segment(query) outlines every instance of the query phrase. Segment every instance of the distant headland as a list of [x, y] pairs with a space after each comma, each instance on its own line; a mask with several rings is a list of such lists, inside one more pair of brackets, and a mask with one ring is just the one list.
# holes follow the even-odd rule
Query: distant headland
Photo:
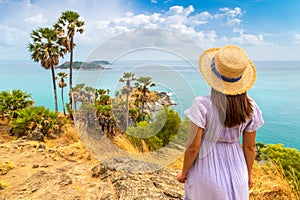
[[[84, 69], [88, 70], [99, 69], [110, 69], [104, 66], [110, 65], [110, 62], [103, 60], [99, 60], [101, 61], [97, 61], [87, 62], [77, 61], [73, 62], [72, 67], [74, 69]], [[66, 62], [56, 67], [58, 69], [69, 69], [70, 65], [70, 62]]]

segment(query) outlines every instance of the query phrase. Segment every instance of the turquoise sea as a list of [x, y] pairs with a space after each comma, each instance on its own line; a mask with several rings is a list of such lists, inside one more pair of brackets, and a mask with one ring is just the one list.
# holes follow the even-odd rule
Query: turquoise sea
[[[282, 143], [287, 147], [291, 147], [300, 149], [300, 67], [300, 61], [256, 61], [254, 63], [257, 69], [257, 79], [255, 85], [248, 93], [258, 104], [263, 112], [265, 124], [258, 132], [257, 136], [257, 140], [265, 143]], [[174, 108], [183, 116], [182, 112], [191, 104], [194, 97], [200, 95], [208, 95], [210, 90], [199, 73], [195, 63], [191, 63], [183, 61], [122, 61], [116, 62], [109, 66], [110, 70], [96, 70], [84, 71], [80, 70], [74, 71], [73, 84], [82, 83], [94, 87], [106, 89], [110, 89], [112, 95], [123, 86], [118, 81], [124, 72], [132, 72], [136, 74], [136, 77], [143, 76], [151, 76], [153, 81], [156, 85], [155, 90], [170, 92], [172, 98], [177, 104]], [[53, 96], [53, 88], [50, 70], [45, 70], [38, 64], [31, 61], [6, 61], [0, 60], [0, 91], [15, 89], [21, 89], [30, 93], [35, 101], [35, 105], [44, 105], [50, 109], [54, 109]], [[58, 88], [59, 109], [62, 111], [60, 95], [60, 89]], [[66, 94], [64, 99], [68, 99]]]

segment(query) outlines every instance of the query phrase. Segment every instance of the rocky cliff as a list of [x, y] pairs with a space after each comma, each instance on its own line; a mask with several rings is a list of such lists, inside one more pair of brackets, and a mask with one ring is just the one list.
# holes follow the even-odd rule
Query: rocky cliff
[[183, 185], [179, 184], [175, 179], [176, 171], [168, 169], [160, 169], [146, 173], [134, 173], [130, 172], [130, 168], [120, 170], [119, 166], [130, 163], [143, 168], [148, 164], [125, 158], [114, 159], [109, 162], [101, 163], [92, 156], [86, 149], [79, 140], [68, 141], [56, 140], [46, 141], [46, 143], [40, 142], [29, 141], [25, 138], [14, 140], [2, 137], [0, 140], [0, 163], [10, 163], [12, 169], [5, 171], [3, 170], [0, 179], [8, 185], [4, 189], [0, 190], [0, 200], [33, 199], [61, 199], [65, 200], [82, 199], [96, 199], [107, 200], [126, 199], [130, 200], [161, 199], [183, 199]]
[[[115, 158], [102, 163], [95, 159], [82, 143], [72, 128], [66, 131], [62, 137], [42, 142], [31, 141], [24, 137], [17, 140], [7, 134], [7, 130], [0, 125], [0, 200], [23, 200], [27, 199], [38, 200], [127, 200], [170, 200], [183, 199], [183, 185], [178, 183], [175, 178], [177, 173], [174, 168], [158, 168], [154, 165], [127, 158]], [[281, 200], [287, 200], [296, 199], [288, 182], [283, 178], [281, 174], [255, 164], [253, 171], [253, 180], [254, 184], [250, 191], [250, 200], [260, 200], [264, 199]], [[133, 166], [142, 169], [150, 172], [135, 173], [131, 170]]]

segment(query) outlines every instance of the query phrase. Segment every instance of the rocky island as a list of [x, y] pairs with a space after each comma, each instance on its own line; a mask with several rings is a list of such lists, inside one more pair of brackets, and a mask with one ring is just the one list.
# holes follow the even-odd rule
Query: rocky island
[[[111, 64], [109, 62], [104, 60], [101, 60], [99, 61], [85, 62], [81, 61], [77, 61], [73, 62], [72, 67], [74, 69], [79, 70], [77, 69], [91, 70], [96, 69], [100, 69], [104, 70], [105, 69], [109, 69], [106, 67], [104, 67]], [[58, 69], [69, 69], [70, 65], [70, 62], [64, 62], [64, 63], [56, 67]]]

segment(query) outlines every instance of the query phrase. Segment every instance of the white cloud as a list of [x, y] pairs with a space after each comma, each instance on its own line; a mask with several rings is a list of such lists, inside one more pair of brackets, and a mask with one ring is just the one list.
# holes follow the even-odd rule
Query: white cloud
[[187, 8], [185, 8], [182, 6], [174, 6], [170, 7], [168, 11], [164, 14], [167, 16], [181, 15], [182, 16], [188, 16], [195, 11], [193, 6], [192, 5], [188, 6]]
[[49, 21], [45, 18], [44, 18], [42, 14], [37, 14], [37, 15], [25, 18], [25, 22], [26, 22], [37, 25], [42, 26], [40, 25], [44, 25]]
[[157, 0], [151, 0], [151, 3], [157, 4], [158, 3]]
[[233, 9], [232, 9], [225, 7], [226, 8], [221, 8], [220, 11], [223, 11], [226, 16], [233, 18], [241, 16], [243, 13], [241, 9], [242, 8], [237, 7]]
[[0, 25], [0, 39], [1, 37], [0, 43], [0, 47], [11, 47], [15, 45], [18, 45], [18, 42], [22, 41], [26, 34], [21, 30], [13, 27]]
[[231, 9], [227, 7], [223, 8], [220, 8], [221, 13], [218, 13], [213, 16], [214, 18], [224, 20], [226, 25], [231, 26], [238, 25], [242, 22], [241, 21], [240, 17], [241, 18], [243, 14], [243, 12], [241, 8], [237, 7], [233, 9]]
[[[265, 34], [253, 33], [249, 30], [245, 31], [243, 28], [243, 22], [242, 18], [245, 11], [238, 7], [234, 8], [222, 8], [213, 12], [209, 11], [197, 12], [192, 5], [186, 7], [180, 6], [172, 6], [166, 11], [147, 13], [137, 13], [133, 11], [128, 12], [120, 0], [111, 0], [106, 4], [93, 0], [88, 1], [84, 0], [68, 0], [66, 5], [54, 1], [50, 3], [45, 1], [37, 1], [23, 0], [16, 4], [14, 9], [7, 13], [1, 13], [2, 19], [0, 26], [0, 37], [3, 38], [0, 42], [0, 52], [5, 52], [5, 47], [16, 48], [22, 46], [23, 53], [18, 52], [19, 55], [29, 56], [25, 53], [26, 49], [24, 44], [29, 42], [29, 32], [39, 26], [52, 25], [60, 15], [62, 11], [69, 9], [78, 12], [82, 17], [85, 22], [83, 34], [76, 34], [75, 42], [77, 44], [75, 53], [78, 59], [85, 58], [90, 51], [103, 42], [121, 34], [137, 29], [150, 28], [167, 29], [178, 33], [192, 39], [203, 48], [216, 47], [231, 43], [255, 49], [255, 47], [268, 49], [272, 49], [272, 44], [265, 41], [269, 36]], [[158, 36], [159, 43], [171, 44], [177, 41], [171, 41], [172, 37], [168, 39], [167, 35]], [[300, 44], [300, 34], [294, 34], [294, 42]], [[0, 0], [0, 3], [5, 4], [6, 0]], [[101, 12], [98, 11], [101, 6]], [[11, 56], [7, 52], [7, 56]]]
[[208, 12], [201, 12], [201, 13], [197, 15], [200, 20], [208, 20], [212, 18], [212, 15]]
[[31, 8], [33, 6], [30, 0], [25, 0], [25, 5], [27, 8]]
[[[85, 38], [78, 39], [82, 42], [86, 42], [90, 44], [94, 41], [102, 41], [123, 32], [138, 28], [165, 28], [174, 30], [189, 37], [194, 38], [200, 44], [205, 46], [214, 45], [219, 45], [224, 42], [230, 40], [229, 37], [218, 35], [217, 29], [219, 25], [217, 20], [222, 20], [231, 25], [241, 24], [241, 20], [239, 18], [243, 12], [240, 8], [228, 9], [230, 8], [222, 8], [219, 13], [214, 14], [207, 12], [195, 13], [195, 8], [191, 5], [187, 7], [179, 6], [171, 6], [168, 11], [159, 13], [143, 14], [135, 14], [131, 12], [126, 13], [125, 16], [108, 20], [92, 21], [94, 22], [89, 21], [86, 23], [85, 32], [83, 36]], [[250, 39], [250, 35], [244, 35], [233, 39], [233, 41], [246, 43], [247, 41], [253, 43]], [[200, 28], [206, 24], [214, 24], [216, 30], [209, 30]], [[263, 38], [255, 37], [256, 41]]]
[[234, 31], [232, 32], [240, 34], [236, 37], [233, 37], [229, 40], [233, 43], [235, 43], [241, 45], [252, 45], [256, 46], [265, 44], [264, 43], [263, 38], [263, 36], [259, 34], [260, 35], [248, 34], [244, 33], [244, 30], [242, 29], [238, 29], [236, 28], [232, 30]]
[[241, 20], [236, 18], [232, 19], [228, 19], [226, 23], [226, 24], [230, 26], [239, 25], [241, 22]]
[[298, 44], [300, 44], [300, 34], [294, 34], [293, 39], [293, 43]]

